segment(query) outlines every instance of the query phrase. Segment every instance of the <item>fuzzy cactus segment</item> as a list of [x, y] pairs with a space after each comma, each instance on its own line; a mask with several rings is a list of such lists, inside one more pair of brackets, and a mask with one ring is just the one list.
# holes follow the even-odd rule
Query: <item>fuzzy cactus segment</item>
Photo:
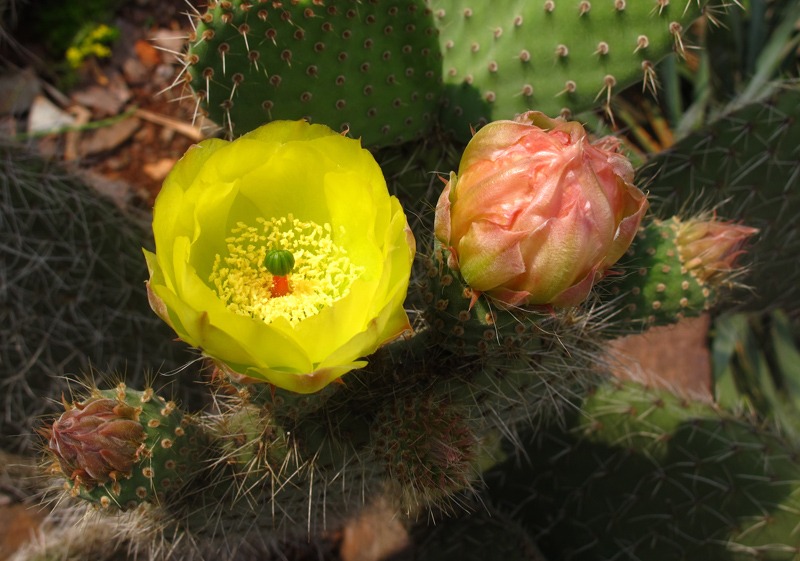
[[497, 121], [481, 129], [466, 148], [457, 174], [452, 174], [437, 206], [435, 235], [451, 254], [449, 265], [461, 273], [472, 288], [510, 306], [529, 305], [575, 306], [586, 298], [595, 282], [623, 255], [633, 239], [648, 205], [645, 195], [633, 185], [633, 170], [629, 161], [618, 152], [618, 145], [605, 139], [592, 144], [580, 123], [548, 118], [539, 112], [529, 112], [512, 121]]
[[[390, 196], [378, 164], [357, 140], [345, 138], [325, 126], [277, 120], [230, 143], [214, 139], [202, 142], [188, 152], [167, 178], [155, 204], [153, 226], [157, 253], [145, 252], [151, 274], [148, 286], [152, 309], [176, 331], [182, 340], [201, 350], [224, 370], [299, 393], [312, 393], [367, 362], [360, 360], [410, 327], [403, 306], [416, 247], [398, 199]], [[264, 262], [271, 250], [290, 251], [294, 262], [292, 271], [280, 284]]]
[[87, 399], [63, 404], [66, 410], [48, 427], [41, 431], [48, 441], [47, 452], [51, 461], [50, 471], [66, 478], [65, 489], [74, 497], [79, 497], [102, 508], [116, 507], [126, 511], [145, 503], [161, 503], [173, 496], [201, 471], [197, 465], [205, 440], [194, 419], [181, 412], [174, 402], [166, 401], [151, 389], [137, 391], [120, 384], [112, 390], [93, 390]]
[[638, 329], [642, 325], [660, 325], [672, 323], [683, 317], [692, 317], [712, 308], [735, 287], [737, 279], [748, 271], [736, 261], [743, 261], [747, 241], [759, 231], [754, 228], [700, 216], [682, 220], [676, 216], [666, 220], [654, 220], [641, 228], [626, 257], [620, 261], [620, 269], [626, 273], [619, 279], [609, 278], [608, 289], [614, 299], [613, 316], [615, 320]]

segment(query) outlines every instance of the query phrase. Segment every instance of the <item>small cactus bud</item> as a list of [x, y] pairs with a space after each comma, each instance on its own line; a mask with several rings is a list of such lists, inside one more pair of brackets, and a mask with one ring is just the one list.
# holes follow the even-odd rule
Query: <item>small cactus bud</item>
[[80, 498], [103, 508], [129, 509], [147, 502], [163, 503], [201, 471], [198, 460], [206, 445], [206, 439], [195, 422], [179, 410], [174, 402], [168, 402], [149, 389], [142, 391], [133, 390], [120, 383], [116, 388], [107, 390], [93, 389], [88, 399], [65, 406], [66, 410], [53, 424], [40, 432], [48, 439], [48, 456], [52, 463], [51, 471], [69, 480], [63, 485], [71, 496]]
[[738, 268], [736, 261], [737, 257], [745, 252], [743, 248], [750, 237], [758, 233], [758, 229], [713, 219], [709, 221], [696, 219], [684, 222], [679, 226], [676, 240], [681, 260], [688, 271], [702, 282], [720, 283]]
[[45, 432], [49, 439], [49, 447], [54, 454], [62, 473], [67, 477], [78, 480], [87, 487], [130, 476], [134, 464], [138, 459], [138, 448], [145, 439], [145, 432], [137, 417], [137, 410], [112, 399], [96, 399], [67, 410]]

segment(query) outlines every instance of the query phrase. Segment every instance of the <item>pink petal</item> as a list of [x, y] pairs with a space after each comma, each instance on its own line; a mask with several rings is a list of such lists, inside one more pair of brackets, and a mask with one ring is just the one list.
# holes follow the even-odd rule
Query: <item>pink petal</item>
[[451, 203], [450, 199], [451, 187], [456, 184], [457, 178], [456, 174], [451, 171], [450, 179], [446, 184], [438, 200], [435, 212], [435, 219], [434, 230], [436, 238], [443, 244], [450, 246], [451, 226], [451, 216], [450, 218]]
[[596, 280], [598, 267], [594, 267], [580, 282], [565, 290], [555, 298], [551, 302], [553, 306], [562, 308], [575, 307], [585, 300], [588, 296]]
[[520, 242], [527, 234], [522, 232], [510, 232], [497, 225], [487, 221], [480, 221], [472, 224], [466, 236], [462, 238], [458, 246], [459, 262], [462, 274], [470, 287], [476, 290], [485, 291], [495, 288], [501, 284], [525, 272], [526, 266], [520, 251]]
[[603, 271], [612, 266], [622, 257], [629, 247], [639, 229], [642, 220], [649, 206], [648, 202], [643, 195], [639, 201], [640, 206], [635, 214], [623, 219], [618, 227], [613, 241], [606, 254], [606, 256], [600, 266], [600, 270]]

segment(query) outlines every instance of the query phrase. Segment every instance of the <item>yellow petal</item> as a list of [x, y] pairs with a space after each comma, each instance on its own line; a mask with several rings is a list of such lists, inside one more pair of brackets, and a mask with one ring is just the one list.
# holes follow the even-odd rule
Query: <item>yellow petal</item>
[[179, 235], [189, 235], [193, 230], [192, 214], [183, 211], [187, 202], [184, 198], [186, 191], [192, 184], [205, 165], [208, 160], [214, 153], [228, 145], [224, 140], [210, 139], [193, 146], [185, 154], [175, 165], [165, 180], [155, 202], [153, 224], [153, 231], [158, 249], [157, 254], [162, 267], [172, 262], [171, 247], [171, 242], [162, 247], [162, 241], [170, 240]]
[[[203, 348], [204, 352], [225, 362], [230, 362], [276, 367], [290, 366], [301, 371], [313, 368], [313, 364], [309, 358], [307, 352], [288, 329], [279, 329], [277, 325], [267, 324], [259, 320], [231, 312], [208, 285], [199, 278], [196, 272], [185, 257], [189, 244], [188, 239], [182, 237], [175, 240], [175, 272], [176, 296], [198, 313], [206, 314], [208, 323], [215, 328], [201, 333], [202, 324], [188, 324], [182, 319], [192, 344]], [[243, 349], [247, 349], [249, 362], [230, 357], [226, 346], [229, 339], [235, 339]], [[202, 333], [210, 333], [209, 338], [202, 337]]]
[[384, 226], [380, 233], [384, 233], [388, 220], [382, 215], [390, 213], [388, 195], [384, 197], [386, 204], [379, 207], [373, 196], [372, 186], [354, 173], [330, 173], [325, 176], [324, 183], [325, 202], [329, 212], [331, 223], [342, 226], [334, 229], [332, 233], [334, 242], [344, 248], [352, 262], [365, 268], [362, 278], [369, 281], [377, 278], [381, 272], [383, 255], [376, 238], [376, 223], [379, 215]]
[[295, 121], [274, 121], [256, 129], [242, 136], [239, 140], [243, 139], [285, 143], [295, 141], [308, 141], [329, 136], [340, 136], [340, 135], [324, 125], [318, 125], [310, 124], [302, 119]]
[[347, 373], [355, 369], [362, 368], [367, 365], [367, 361], [355, 361], [344, 364], [339, 364], [323, 368], [318, 368], [312, 372], [300, 374], [272, 369], [263, 369], [249, 368], [245, 374], [250, 377], [266, 381], [274, 385], [296, 393], [307, 394], [316, 392]]

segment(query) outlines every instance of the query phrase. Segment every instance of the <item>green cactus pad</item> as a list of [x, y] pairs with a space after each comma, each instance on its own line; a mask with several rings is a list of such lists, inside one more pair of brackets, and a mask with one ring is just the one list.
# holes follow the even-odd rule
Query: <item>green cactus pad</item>
[[301, 394], [266, 384], [258, 384], [251, 386], [246, 390], [248, 399], [254, 403], [263, 407], [270, 412], [270, 416], [281, 422], [287, 421], [296, 422], [308, 415], [317, 413], [342, 386], [340, 382], [334, 382], [315, 393], [309, 394]]
[[454, 360], [444, 368], [453, 368], [436, 374], [448, 388], [447, 399], [471, 409], [470, 417], [481, 422], [481, 435], [494, 430], [506, 431], [517, 422], [536, 426], [559, 420], [570, 399], [597, 378], [596, 364], [591, 364], [601, 354], [597, 343], [602, 340], [596, 332], [592, 312], [580, 309], [555, 311], [545, 310], [505, 309], [484, 295], [476, 298], [459, 273], [447, 265], [446, 251], [436, 242], [433, 257], [424, 261], [426, 273], [419, 284], [425, 304], [430, 337], [438, 348], [445, 349], [457, 357], [473, 361], [467, 366]]
[[214, 433], [221, 453], [219, 458], [229, 465], [235, 476], [243, 479], [245, 485], [250, 486], [259, 482], [266, 476], [279, 472], [288, 454], [287, 437], [284, 430], [274, 422], [270, 415], [269, 410], [246, 402], [233, 402], [221, 416], [214, 418]]
[[443, 55], [443, 74], [446, 104], [442, 114], [443, 126], [465, 142], [470, 139], [470, 126], [477, 127], [492, 120], [509, 119], [527, 110], [537, 110], [552, 116], [585, 110], [606, 101], [610, 95], [644, 78], [646, 84], [654, 89], [656, 82], [654, 64], [675, 48], [684, 49], [681, 33], [706, 5], [704, 0], [665, 0], [521, 1], [431, 0]]
[[428, 527], [419, 526], [414, 529], [412, 535], [415, 546], [416, 560], [421, 561], [486, 561], [492, 559], [508, 561], [546, 561], [534, 542], [533, 537], [510, 515], [484, 503], [469, 504], [462, 512]]
[[755, 289], [746, 302], [749, 308], [759, 309], [783, 307], [793, 315], [800, 311], [798, 293], [800, 286], [800, 222], [796, 219], [800, 208], [800, 155], [797, 148], [800, 143], [800, 88], [787, 86], [766, 98], [725, 115], [703, 129], [692, 134], [639, 170], [637, 184], [648, 186], [654, 210], [663, 217], [676, 213], [715, 210], [718, 214], [761, 230], [754, 246], [747, 252], [752, 256], [747, 282]]
[[621, 550], [632, 558], [652, 560], [794, 560], [800, 548], [797, 523], [800, 466], [796, 449], [771, 430], [721, 411], [708, 404], [688, 401], [663, 391], [648, 391], [634, 384], [602, 386], [572, 419], [567, 430], [540, 434], [526, 452], [532, 467], [518, 468], [511, 466], [491, 492], [495, 497], [520, 506], [518, 512], [530, 531], [543, 539], [538, 542], [545, 554], [553, 558], [604, 560], [617, 558]]
[[422, 136], [434, 122], [437, 108], [441, 64], [438, 57], [438, 43], [430, 12], [423, 2], [414, 0], [357, 3], [341, 0], [320, 5], [311, 2], [255, 3], [244, 0], [209, 2], [208, 10], [198, 17], [196, 33], [186, 57], [191, 84], [199, 103], [214, 121], [233, 135], [237, 136], [275, 119], [308, 119], [361, 138], [365, 146], [389, 145]]

